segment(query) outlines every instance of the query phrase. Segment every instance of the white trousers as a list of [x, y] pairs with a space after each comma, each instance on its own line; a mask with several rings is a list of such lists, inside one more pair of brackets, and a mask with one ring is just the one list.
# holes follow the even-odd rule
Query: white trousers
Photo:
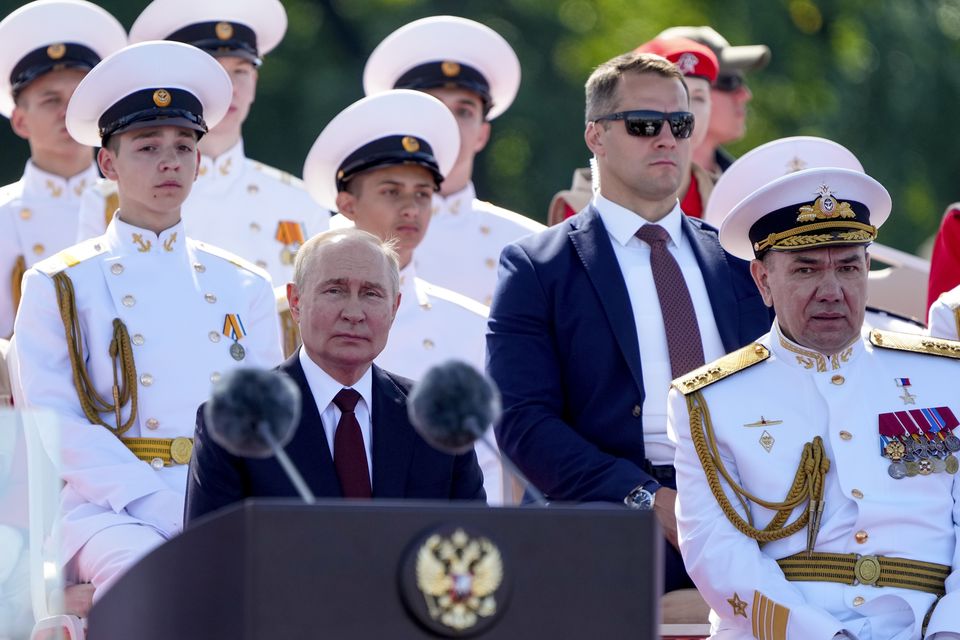
[[68, 573], [76, 576], [77, 582], [93, 584], [95, 588], [94, 599], [95, 604], [117, 580], [139, 560], [166, 540], [151, 526], [132, 524], [123, 524], [109, 527], [98, 532], [88, 540], [70, 563], [75, 566], [69, 568]]

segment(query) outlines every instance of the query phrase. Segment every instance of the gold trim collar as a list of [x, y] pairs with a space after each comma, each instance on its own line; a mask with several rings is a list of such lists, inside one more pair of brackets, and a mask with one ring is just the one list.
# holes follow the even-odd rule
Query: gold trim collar
[[804, 348], [785, 337], [779, 328], [779, 324], [775, 323], [774, 330], [781, 346], [793, 354], [798, 364], [807, 370], [814, 370], [819, 373], [839, 370], [845, 364], [849, 362], [854, 352], [855, 342], [839, 353], [827, 356], [816, 351]]

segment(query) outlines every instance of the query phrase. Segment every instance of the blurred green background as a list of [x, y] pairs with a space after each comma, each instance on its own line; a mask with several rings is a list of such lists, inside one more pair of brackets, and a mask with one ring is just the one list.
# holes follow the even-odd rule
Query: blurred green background
[[[383, 37], [409, 21], [434, 14], [454, 14], [478, 20], [499, 31], [514, 47], [522, 63], [523, 79], [518, 99], [507, 113], [495, 121], [491, 143], [479, 158], [475, 178], [479, 196], [544, 222], [551, 194], [569, 185], [574, 168], [585, 165], [589, 155], [583, 143], [583, 82], [596, 64], [632, 48], [672, 25], [712, 25], [734, 44], [768, 44], [774, 53], [769, 67], [748, 77], [753, 96], [747, 137], [729, 149], [737, 155], [771, 139], [791, 135], [820, 135], [837, 141], [855, 151], [868, 171], [891, 191], [895, 212], [879, 237], [882, 242], [914, 253], [935, 230], [946, 205], [960, 198], [958, 175], [960, 119], [954, 119], [960, 108], [960, 0], [685, 0], [283, 0], [290, 20], [285, 41], [267, 59], [261, 71], [258, 99], [244, 131], [248, 155], [298, 175], [309, 147], [327, 121], [348, 104], [362, 96], [361, 73], [366, 57]], [[27, 155], [27, 145], [0, 124], [0, 185], [17, 180]], [[146, 3], [142, 0], [100, 0], [128, 28]], [[6, 15], [22, 2], [0, 0], [0, 13]]]

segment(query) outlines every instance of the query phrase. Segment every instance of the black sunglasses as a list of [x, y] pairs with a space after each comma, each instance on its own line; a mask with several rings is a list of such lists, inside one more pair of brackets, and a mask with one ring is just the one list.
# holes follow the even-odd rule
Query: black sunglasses
[[694, 129], [694, 115], [689, 112], [674, 112], [668, 113], [649, 110], [637, 110], [614, 113], [594, 118], [595, 122], [607, 120], [623, 120], [628, 134], [632, 136], [645, 137], [654, 137], [659, 135], [665, 121], [669, 122], [670, 128], [674, 137], [678, 139], [685, 139], [690, 137]]
[[729, 75], [722, 75], [718, 76], [713, 86], [713, 89], [723, 92], [732, 92], [736, 91], [746, 83], [743, 76], [739, 74], [731, 74]]

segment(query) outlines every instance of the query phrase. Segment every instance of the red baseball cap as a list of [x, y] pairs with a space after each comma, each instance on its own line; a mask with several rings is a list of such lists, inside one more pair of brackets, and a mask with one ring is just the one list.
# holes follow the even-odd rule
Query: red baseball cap
[[684, 76], [691, 76], [704, 78], [712, 84], [717, 78], [719, 66], [717, 57], [709, 47], [687, 38], [657, 38], [646, 43], [635, 49], [635, 53], [651, 53], [659, 55], [676, 64]]

